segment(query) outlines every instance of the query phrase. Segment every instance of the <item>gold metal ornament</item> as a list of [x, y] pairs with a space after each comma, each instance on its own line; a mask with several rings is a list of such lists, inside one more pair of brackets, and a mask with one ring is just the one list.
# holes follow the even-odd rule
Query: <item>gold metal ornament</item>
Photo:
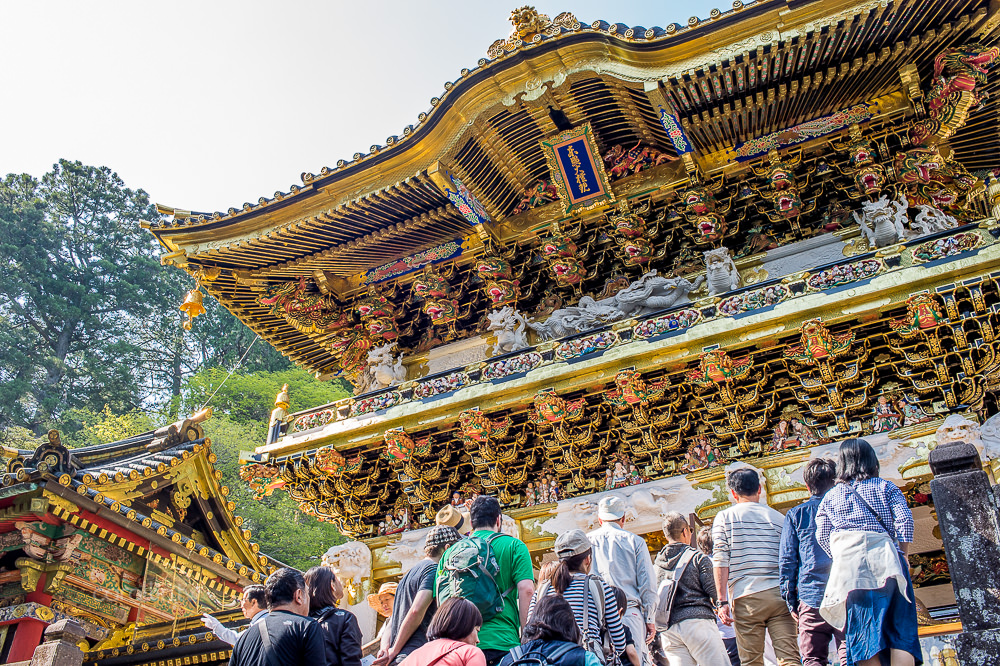
[[203, 304], [204, 297], [200, 289], [200, 281], [193, 290], [188, 291], [183, 302], [178, 308], [187, 316], [187, 320], [183, 322], [182, 326], [184, 330], [188, 331], [192, 330], [193, 322], [194, 318], [207, 312]]

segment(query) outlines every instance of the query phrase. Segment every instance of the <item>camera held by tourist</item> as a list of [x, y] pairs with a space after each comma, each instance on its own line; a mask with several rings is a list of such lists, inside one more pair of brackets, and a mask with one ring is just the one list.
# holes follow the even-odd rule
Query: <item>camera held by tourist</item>
[[906, 554], [913, 537], [914, 526], [912, 514], [901, 491], [893, 484], [879, 478], [879, 462], [874, 450], [865, 439], [848, 439], [840, 446], [837, 467], [837, 483], [822, 499], [816, 517], [816, 537], [819, 544], [832, 558], [832, 568], [820, 607], [820, 613], [829, 624], [844, 631], [848, 665], [871, 666], [889, 662], [893, 666], [910, 666], [921, 661], [915, 600]]
[[655, 616], [661, 654], [667, 666], [713, 666], [727, 663], [729, 658], [717, 627], [715, 610], [717, 597], [712, 563], [709, 557], [690, 546], [692, 531], [685, 518], [678, 513], [670, 512], [663, 517], [663, 530], [667, 544], [659, 553], [654, 563], [658, 581], [658, 604]]
[[727, 473], [727, 484], [734, 505], [716, 514], [713, 524], [714, 553], [713, 557], [716, 587], [719, 598], [719, 615], [723, 621], [735, 623], [737, 645], [743, 666], [763, 666], [766, 634], [770, 635], [780, 666], [800, 663], [796, 625], [780, 595], [778, 565], [780, 542], [784, 517], [772, 508], [760, 503], [761, 487], [757, 469], [739, 468]]

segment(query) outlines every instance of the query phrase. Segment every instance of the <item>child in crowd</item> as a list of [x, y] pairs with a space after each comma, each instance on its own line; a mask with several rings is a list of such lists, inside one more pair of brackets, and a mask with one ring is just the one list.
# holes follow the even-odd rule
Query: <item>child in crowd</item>
[[[625, 657], [632, 666], [641, 666], [639, 654], [635, 646], [634, 639], [628, 626], [624, 622], [622, 623], [625, 633], [625, 641], [626, 647], [624, 653]], [[617, 602], [619, 615], [623, 617], [627, 606], [627, 598], [623, 590], [617, 587], [612, 586], [611, 588]]]

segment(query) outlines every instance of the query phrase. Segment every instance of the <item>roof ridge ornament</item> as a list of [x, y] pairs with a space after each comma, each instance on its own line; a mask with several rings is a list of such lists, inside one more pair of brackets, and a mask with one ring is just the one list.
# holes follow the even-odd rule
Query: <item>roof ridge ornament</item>
[[538, 43], [545, 37], [555, 37], [565, 32], [573, 32], [580, 29], [581, 24], [571, 12], [562, 12], [553, 20], [548, 16], [540, 13], [532, 6], [525, 5], [512, 11], [509, 17], [513, 27], [511, 34], [506, 40], [498, 39], [487, 49], [487, 54], [492, 61], [498, 59], [521, 48], [527, 43]]

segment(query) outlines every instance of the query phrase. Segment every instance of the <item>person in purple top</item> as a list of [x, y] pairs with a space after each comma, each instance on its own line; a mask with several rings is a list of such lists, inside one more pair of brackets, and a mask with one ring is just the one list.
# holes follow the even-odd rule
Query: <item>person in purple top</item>
[[819, 612], [829, 624], [844, 631], [848, 666], [876, 666], [887, 663], [893, 666], [911, 666], [922, 663], [918, 634], [915, 600], [906, 554], [913, 537], [913, 518], [902, 492], [893, 484], [879, 477], [879, 462], [873, 447], [864, 439], [848, 439], [841, 445], [837, 464], [838, 482], [821, 500], [816, 519], [816, 537], [819, 544], [832, 558], [831, 571]]

